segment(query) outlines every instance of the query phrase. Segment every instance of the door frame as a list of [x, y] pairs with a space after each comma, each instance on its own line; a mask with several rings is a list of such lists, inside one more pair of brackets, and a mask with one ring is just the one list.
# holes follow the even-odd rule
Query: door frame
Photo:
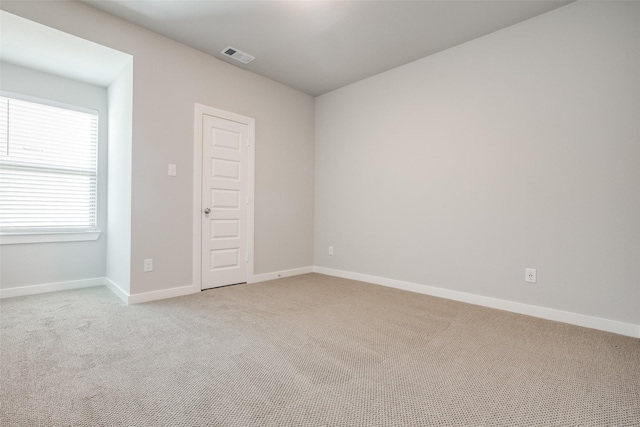
[[193, 249], [192, 253], [193, 277], [193, 284], [196, 292], [201, 292], [202, 286], [202, 181], [203, 117], [208, 115], [248, 125], [248, 141], [247, 202], [246, 206], [247, 212], [247, 253], [248, 257], [247, 268], [247, 283], [252, 283], [254, 279], [254, 200], [255, 180], [255, 119], [219, 109], [196, 103], [194, 110], [194, 132], [193, 215]]

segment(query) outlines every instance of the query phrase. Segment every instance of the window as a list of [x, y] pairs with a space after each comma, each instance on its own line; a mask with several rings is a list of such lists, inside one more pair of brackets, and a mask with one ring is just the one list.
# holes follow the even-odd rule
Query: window
[[[0, 97], [0, 233], [5, 234], [85, 232], [95, 230], [97, 223], [97, 167], [98, 117], [97, 113], [53, 106], [6, 97]], [[90, 240], [86, 239], [62, 239], [67, 240]]]

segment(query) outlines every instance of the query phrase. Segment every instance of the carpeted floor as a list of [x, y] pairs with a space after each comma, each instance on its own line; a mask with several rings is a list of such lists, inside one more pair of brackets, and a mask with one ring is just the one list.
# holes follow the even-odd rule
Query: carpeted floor
[[8, 299], [1, 301], [1, 393], [0, 426], [465, 426], [640, 426], [640, 340], [344, 279], [310, 274], [268, 282], [221, 288], [194, 295], [127, 307], [103, 287]]

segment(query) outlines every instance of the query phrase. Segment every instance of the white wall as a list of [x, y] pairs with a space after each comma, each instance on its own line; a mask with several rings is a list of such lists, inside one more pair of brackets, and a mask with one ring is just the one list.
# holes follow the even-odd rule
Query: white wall
[[108, 174], [108, 218], [106, 257], [106, 278], [114, 285], [128, 295], [131, 291], [131, 226], [132, 130], [133, 62], [132, 60], [111, 84], [108, 89], [109, 127]]
[[[313, 261], [314, 99], [310, 96], [236, 67], [80, 3], [72, 2], [21, 2], [3, 1], [0, 7], [6, 11], [132, 55], [134, 59], [133, 84], [133, 124], [131, 244], [131, 294], [154, 291], [192, 284], [192, 183], [194, 102], [256, 118], [255, 274], [311, 266]], [[143, 273], [144, 258], [154, 258], [154, 273]], [[172, 178], [167, 176], [167, 163], [177, 163], [178, 177]]]
[[0, 267], [1, 273], [0, 288], [4, 289], [24, 286], [65, 282], [104, 277], [105, 273], [106, 222], [107, 204], [106, 196], [107, 136], [107, 128], [103, 125], [108, 122], [107, 95], [106, 88], [92, 85], [2, 62], [0, 66], [0, 88], [4, 91], [91, 109], [98, 110], [99, 114], [98, 187], [98, 229], [103, 232], [97, 241], [0, 245]]
[[[112, 48], [134, 55], [130, 278], [132, 294], [191, 284], [191, 240], [193, 104], [197, 102], [256, 118], [256, 274], [312, 265], [369, 274], [625, 322], [640, 324], [640, 289], [635, 271], [640, 262], [640, 168], [640, 88], [639, 3], [579, 2], [449, 50], [319, 97], [316, 101], [315, 260], [312, 256], [314, 212], [314, 99], [76, 2], [2, 2], [0, 8]], [[538, 284], [523, 284], [524, 267], [538, 268]], [[142, 259], [155, 258], [155, 273], [142, 273]], [[178, 178], [166, 177], [166, 163], [178, 164]], [[335, 246], [335, 256], [326, 255], [327, 245]]]
[[[315, 265], [432, 286], [640, 325], [640, 96], [640, 4], [635, 2], [577, 2], [514, 26], [316, 98], [316, 164]], [[538, 284], [524, 284], [524, 267], [538, 268]], [[335, 256], [327, 255], [327, 246], [335, 246]]]

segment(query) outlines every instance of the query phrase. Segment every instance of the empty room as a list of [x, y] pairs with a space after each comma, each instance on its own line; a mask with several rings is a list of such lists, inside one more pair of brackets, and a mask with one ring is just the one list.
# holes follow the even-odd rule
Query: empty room
[[453, 427], [536, 426], [640, 427], [640, 2], [579, 0], [431, 1], [3, 0], [0, 4], [0, 426], [449, 426]]

